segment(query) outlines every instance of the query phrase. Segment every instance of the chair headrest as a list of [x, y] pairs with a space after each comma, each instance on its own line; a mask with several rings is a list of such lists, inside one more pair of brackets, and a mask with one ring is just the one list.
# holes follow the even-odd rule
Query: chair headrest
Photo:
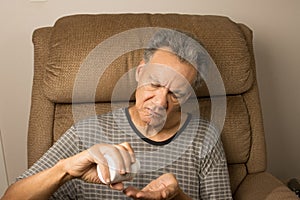
[[[252, 37], [250, 29], [248, 36], [241, 30], [240, 25], [235, 23], [226, 17], [220, 16], [208, 16], [173, 14], [100, 14], [98, 15], [76, 15], [64, 17], [57, 20], [55, 24], [51, 29], [50, 43], [44, 45], [49, 48], [49, 52], [43, 84], [43, 89], [46, 96], [54, 102], [66, 103], [70, 103], [74, 94], [74, 85], [75, 83], [76, 97], [75, 102], [110, 102], [114, 87], [123, 74], [138, 66], [143, 54], [143, 34], [135, 34], [129, 31], [150, 27], [161, 27], [184, 31], [192, 34], [201, 42], [214, 61], [222, 77], [227, 94], [239, 94], [248, 90], [252, 84], [254, 79], [250, 62], [251, 58], [250, 51], [245, 37]], [[205, 84], [195, 92], [198, 97], [209, 95]], [[100, 73], [101, 77], [93, 70], [97, 69], [97, 65], [101, 65], [105, 66], [105, 71]], [[131, 74], [126, 78], [134, 85], [135, 77]], [[122, 33], [130, 33], [125, 37], [117, 38]], [[91, 70], [86, 71], [82, 70], [91, 66]]]

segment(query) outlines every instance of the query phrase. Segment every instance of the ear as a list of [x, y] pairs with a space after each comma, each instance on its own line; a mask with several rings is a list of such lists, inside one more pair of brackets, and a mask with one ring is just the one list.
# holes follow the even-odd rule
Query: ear
[[144, 60], [142, 60], [139, 64], [139, 65], [136, 70], [135, 77], [136, 81], [139, 82], [139, 79], [142, 71], [145, 64]]

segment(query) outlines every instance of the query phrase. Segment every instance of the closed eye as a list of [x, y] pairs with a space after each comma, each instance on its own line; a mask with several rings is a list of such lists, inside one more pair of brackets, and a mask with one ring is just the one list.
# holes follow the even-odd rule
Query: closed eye
[[183, 93], [182, 93], [174, 91], [174, 92], [171, 93], [175, 96], [173, 97], [180, 98], [181, 98], [185, 96], [187, 94]]
[[162, 86], [158, 83], [154, 82], [152, 84], [151, 82], [151, 87], [156, 88], [160, 87]]

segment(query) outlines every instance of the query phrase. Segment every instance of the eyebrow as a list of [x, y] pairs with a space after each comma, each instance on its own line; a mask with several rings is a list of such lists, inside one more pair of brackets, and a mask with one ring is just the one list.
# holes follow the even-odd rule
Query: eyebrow
[[159, 82], [159, 80], [156, 75], [155, 77], [153, 74], [149, 74], [151, 75], [149, 76], [151, 80], [153, 80]]
[[173, 90], [172, 93], [177, 94], [181, 96], [185, 95], [187, 93], [180, 90]]
[[177, 94], [183, 96], [189, 93], [189, 87], [181, 86], [181, 88], [180, 86], [178, 90], [177, 88], [179, 87], [173, 89], [172, 92]]
[[[178, 90], [175, 89], [170, 92], [175, 93], [181, 96], [183, 96], [187, 94], [186, 89], [182, 90], [178, 89]], [[158, 78], [158, 77], [152, 74], [149, 75], [149, 76], [151, 80], [155, 81], [160, 84], [161, 84], [161, 83]]]

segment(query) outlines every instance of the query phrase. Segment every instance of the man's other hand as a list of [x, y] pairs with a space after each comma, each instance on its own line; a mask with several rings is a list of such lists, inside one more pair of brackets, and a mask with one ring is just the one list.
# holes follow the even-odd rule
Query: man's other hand
[[131, 186], [130, 186], [123, 191], [126, 195], [134, 199], [151, 200], [158, 200], [165, 199], [167, 200], [172, 199], [178, 195], [181, 190], [180, 189], [177, 180], [173, 174], [167, 173], [150, 182], [146, 187], [141, 190], [138, 189]]

